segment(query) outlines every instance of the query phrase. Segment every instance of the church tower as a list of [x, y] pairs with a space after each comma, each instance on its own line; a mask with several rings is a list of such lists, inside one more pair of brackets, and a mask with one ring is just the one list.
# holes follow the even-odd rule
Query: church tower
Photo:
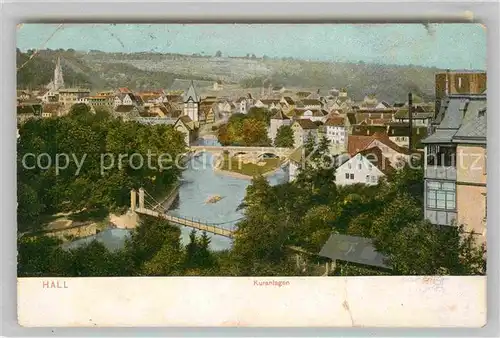
[[200, 100], [195, 90], [193, 81], [191, 81], [191, 84], [187, 92], [184, 96], [184, 104], [183, 115], [186, 115], [190, 117], [193, 122], [198, 122], [199, 120], [199, 112], [198, 114]]
[[54, 78], [53, 82], [54, 86], [54, 90], [59, 90], [59, 89], [64, 87], [64, 82], [62, 69], [60, 61], [60, 57], [58, 57], [56, 65], [54, 72]]

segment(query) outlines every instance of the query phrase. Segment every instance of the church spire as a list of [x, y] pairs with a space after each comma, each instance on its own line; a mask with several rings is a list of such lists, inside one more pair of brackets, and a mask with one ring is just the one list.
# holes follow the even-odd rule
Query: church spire
[[60, 59], [60, 57], [57, 58], [56, 66], [54, 72], [54, 79], [53, 81], [54, 89], [57, 90], [64, 87], [64, 82], [62, 69]]
[[195, 89], [193, 80], [191, 80], [191, 83], [189, 88], [185, 96], [184, 97], [184, 102], [187, 102], [191, 100], [194, 102], [198, 103], [200, 101], [198, 97]]

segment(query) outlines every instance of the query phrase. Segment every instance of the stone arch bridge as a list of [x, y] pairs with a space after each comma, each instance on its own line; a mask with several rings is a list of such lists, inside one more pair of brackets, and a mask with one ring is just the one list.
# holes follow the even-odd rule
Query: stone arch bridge
[[276, 156], [283, 159], [287, 158], [293, 153], [294, 149], [292, 148], [268, 147], [256, 147], [234, 146], [191, 146], [190, 148], [195, 154], [200, 152], [221, 153], [225, 152], [232, 157], [238, 155], [246, 155], [251, 157], [260, 158], [264, 156], [274, 157]]

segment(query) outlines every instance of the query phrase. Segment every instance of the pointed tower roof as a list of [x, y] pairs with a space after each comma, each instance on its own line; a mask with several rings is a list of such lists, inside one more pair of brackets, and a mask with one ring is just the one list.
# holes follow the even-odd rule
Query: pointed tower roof
[[54, 70], [53, 89], [56, 90], [60, 89], [60, 88], [64, 87], [64, 82], [61, 64], [60, 57], [58, 56], [56, 63], [56, 65]]
[[192, 80], [189, 88], [187, 92], [184, 96], [184, 102], [187, 102], [191, 100], [195, 102], [199, 102], [200, 101], [195, 90], [193, 81]]

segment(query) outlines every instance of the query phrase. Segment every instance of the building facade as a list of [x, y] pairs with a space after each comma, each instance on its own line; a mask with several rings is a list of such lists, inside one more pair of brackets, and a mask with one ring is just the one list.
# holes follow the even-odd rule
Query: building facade
[[471, 71], [455, 72], [448, 71], [435, 74], [435, 98], [436, 100], [435, 111], [438, 112], [440, 108], [441, 101], [449, 95], [460, 94], [481, 94], [486, 90], [487, 80], [486, 72]]
[[335, 182], [339, 185], [345, 185], [358, 184], [360, 183], [368, 185], [375, 185], [379, 183], [380, 178], [384, 176], [393, 169], [388, 159], [384, 157], [381, 150], [377, 147], [372, 147], [359, 152], [352, 157], [349, 158], [337, 168]]
[[302, 146], [310, 137], [316, 141], [318, 137], [318, 127], [315, 123], [310, 120], [306, 119], [297, 119], [292, 125], [292, 129], [294, 137], [294, 145], [296, 148]]
[[81, 88], [61, 88], [63, 89], [59, 89], [59, 103], [63, 104], [65, 107], [69, 107], [75, 104], [80, 102], [82, 99], [87, 97], [91, 94], [89, 89]]
[[276, 114], [271, 117], [270, 122], [270, 126], [268, 132], [268, 137], [273, 143], [275, 139], [279, 128], [282, 126], [290, 126], [292, 121], [281, 111], [278, 111]]
[[486, 227], [486, 94], [449, 95], [442, 103], [437, 117], [440, 121], [433, 133], [422, 141], [425, 146], [425, 214], [425, 218], [434, 224], [447, 225], [463, 224], [469, 232], [477, 233], [480, 241], [485, 241]]

